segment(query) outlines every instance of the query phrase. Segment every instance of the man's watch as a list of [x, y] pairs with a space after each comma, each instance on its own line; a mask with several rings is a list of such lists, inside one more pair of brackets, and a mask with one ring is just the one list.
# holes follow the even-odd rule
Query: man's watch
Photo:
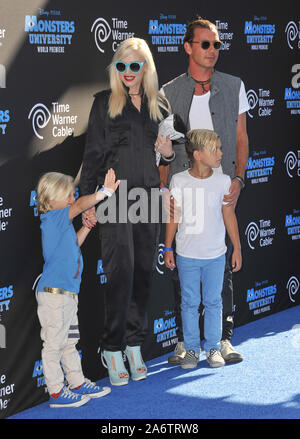
[[245, 182], [243, 178], [239, 176], [235, 176], [231, 179], [233, 180], [236, 179], [240, 182], [242, 190], [245, 186]]

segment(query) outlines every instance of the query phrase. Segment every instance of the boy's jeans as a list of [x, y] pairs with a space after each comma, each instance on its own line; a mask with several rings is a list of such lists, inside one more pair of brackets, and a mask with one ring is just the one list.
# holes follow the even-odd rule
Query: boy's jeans
[[223, 282], [225, 262], [225, 255], [212, 259], [199, 259], [183, 257], [177, 254], [176, 259], [181, 287], [181, 293], [182, 295], [181, 306], [184, 340], [186, 350], [193, 350], [198, 354], [200, 350], [200, 341], [199, 318], [198, 311], [201, 300], [200, 293], [200, 284], [202, 281], [202, 300], [204, 307], [204, 335], [205, 339], [204, 346], [205, 351], [208, 352], [212, 348], [219, 349], [222, 332], [222, 299], [221, 295]]

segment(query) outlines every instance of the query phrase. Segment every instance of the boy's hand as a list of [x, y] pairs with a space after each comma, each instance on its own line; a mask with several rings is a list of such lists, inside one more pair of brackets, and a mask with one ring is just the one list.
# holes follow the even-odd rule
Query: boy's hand
[[111, 168], [110, 168], [107, 173], [105, 177], [104, 186], [104, 188], [108, 190], [109, 192], [114, 193], [118, 187], [120, 182], [120, 180], [117, 180], [116, 182], [116, 178], [114, 170]]
[[242, 263], [242, 259], [241, 252], [239, 249], [238, 251], [234, 250], [233, 252], [232, 259], [232, 271], [235, 272], [239, 271], [241, 269]]
[[175, 262], [174, 255], [173, 251], [166, 251], [164, 254], [164, 262], [167, 268], [171, 269], [172, 270], [176, 267]]

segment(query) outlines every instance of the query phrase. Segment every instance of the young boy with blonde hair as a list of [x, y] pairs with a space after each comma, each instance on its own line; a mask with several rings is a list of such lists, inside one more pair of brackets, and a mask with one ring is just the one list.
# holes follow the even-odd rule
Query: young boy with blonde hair
[[220, 341], [222, 333], [222, 299], [221, 295], [223, 282], [226, 250], [225, 239], [225, 226], [233, 245], [232, 265], [234, 273], [239, 270], [242, 262], [238, 226], [233, 206], [226, 206], [222, 199], [228, 192], [231, 182], [230, 176], [212, 170], [220, 166], [222, 155], [220, 138], [213, 130], [195, 129], [187, 133], [186, 151], [189, 159], [193, 162], [192, 168], [174, 175], [170, 183], [170, 189], [176, 203], [180, 209], [180, 218], [171, 215], [166, 225], [166, 233], [164, 255], [164, 260], [167, 267], [171, 269], [175, 269], [175, 259], [172, 247], [173, 241], [176, 233], [176, 260], [181, 287], [182, 300], [181, 305], [184, 341], [186, 354], [181, 364], [182, 368], [187, 369], [197, 367], [201, 350], [198, 309], [201, 301], [200, 285], [202, 282], [202, 299], [204, 307], [204, 347], [208, 363], [212, 367], [224, 366], [225, 362], [220, 353]]
[[[118, 186], [120, 181], [115, 182], [115, 172], [111, 169], [107, 172], [103, 187], [98, 191], [90, 195], [82, 196], [75, 201], [74, 194], [74, 182], [71, 176], [55, 172], [48, 172], [40, 178], [37, 188], [38, 205], [40, 213], [44, 262], [43, 271], [37, 287], [38, 316], [41, 326], [41, 337], [43, 341], [42, 356], [43, 369], [46, 383], [50, 396], [50, 407], [73, 407], [80, 406], [89, 401], [91, 397], [101, 397], [111, 392], [109, 387], [102, 388], [84, 377], [82, 370], [80, 357], [76, 347], [79, 337], [77, 311], [83, 261], [80, 248], [91, 229], [84, 226], [76, 233], [72, 224], [73, 218], [98, 203], [107, 196], [111, 196]], [[64, 371], [68, 385], [64, 385]]]

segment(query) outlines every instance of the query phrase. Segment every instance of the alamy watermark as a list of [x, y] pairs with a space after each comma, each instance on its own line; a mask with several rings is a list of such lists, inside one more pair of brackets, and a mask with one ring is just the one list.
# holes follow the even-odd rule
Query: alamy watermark
[[0, 348], [6, 348], [6, 331], [4, 325], [0, 324]]
[[[174, 220], [179, 223], [184, 222], [187, 234], [199, 233], [203, 230], [204, 224], [204, 188], [174, 188], [171, 193], [166, 191], [167, 196], [157, 188], [153, 188], [149, 191], [144, 188], [137, 187], [127, 190], [127, 180], [121, 180], [118, 193], [118, 201], [115, 193], [110, 197], [104, 200], [97, 208], [97, 218], [100, 224], [111, 223], [125, 223], [129, 222], [134, 224], [139, 222], [144, 223], [166, 223], [170, 221], [170, 207], [174, 200], [175, 204]], [[163, 202], [161, 203], [161, 197], [163, 197]]]

